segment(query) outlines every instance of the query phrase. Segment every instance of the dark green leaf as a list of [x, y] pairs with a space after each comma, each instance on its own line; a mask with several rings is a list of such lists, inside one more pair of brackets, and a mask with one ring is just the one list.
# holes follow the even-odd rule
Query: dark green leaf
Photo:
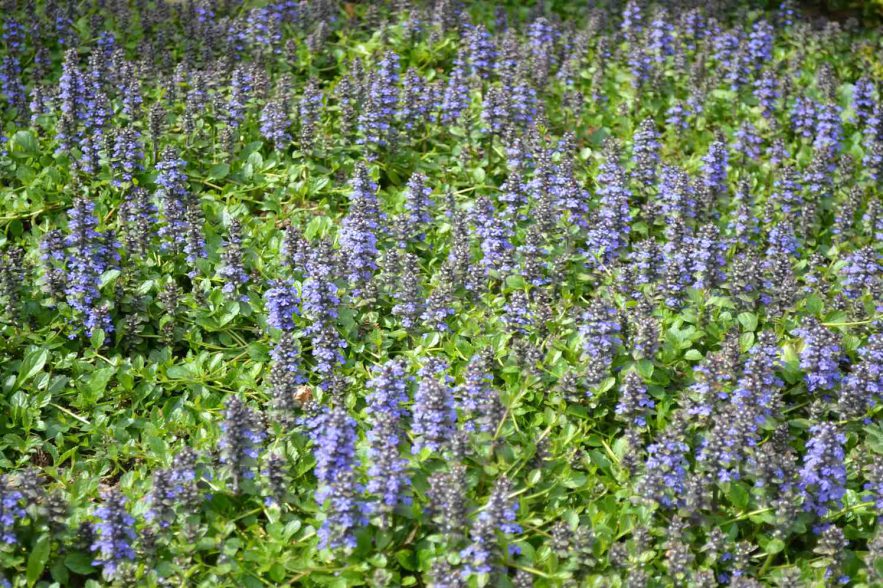
[[50, 539], [48, 535], [41, 535], [34, 543], [28, 558], [26, 572], [26, 577], [28, 586], [33, 586], [42, 576], [47, 562], [48, 562], [50, 551]]
[[19, 368], [15, 384], [16, 389], [32, 378], [43, 368], [49, 356], [49, 351], [44, 348], [38, 348], [32, 347], [26, 353]]

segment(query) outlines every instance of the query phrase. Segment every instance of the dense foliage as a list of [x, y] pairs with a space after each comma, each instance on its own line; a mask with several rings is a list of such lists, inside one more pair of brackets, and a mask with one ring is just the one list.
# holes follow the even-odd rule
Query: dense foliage
[[883, 429], [880, 419], [883, 390], [883, 116], [880, 32], [805, 16], [788, 2], [766, 12], [736, 1], [461, 4], [455, 1], [338, 4], [335, 0], [26, 2], [0, 1], [0, 195], [0, 585], [5, 586], [692, 586], [880, 586], [883, 576]]

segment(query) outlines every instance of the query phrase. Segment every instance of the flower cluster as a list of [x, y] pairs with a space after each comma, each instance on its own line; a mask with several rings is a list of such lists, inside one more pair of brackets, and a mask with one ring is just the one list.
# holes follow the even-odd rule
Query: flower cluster
[[8, 477], [2, 476], [0, 479], [0, 542], [7, 545], [16, 544], [18, 541], [15, 529], [17, 523], [26, 517], [26, 512], [24, 508], [24, 498], [23, 494], [12, 486]]
[[148, 500], [150, 507], [145, 515], [145, 519], [150, 522], [154, 522], [161, 528], [166, 528], [174, 524], [178, 519], [178, 513], [188, 513], [198, 507], [201, 497], [198, 485], [197, 456], [191, 448], [185, 448], [176, 455], [171, 468], [159, 470], [154, 473], [152, 489]]
[[588, 254], [593, 257], [598, 256], [605, 263], [610, 263], [618, 257], [625, 246], [630, 230], [631, 214], [629, 208], [631, 193], [627, 186], [626, 175], [619, 161], [619, 151], [616, 145], [610, 141], [605, 147], [605, 158], [599, 170], [597, 178], [599, 206], [593, 228], [588, 235]]
[[159, 235], [164, 241], [164, 246], [177, 251], [185, 243], [188, 226], [186, 214], [188, 203], [191, 197], [187, 187], [187, 177], [183, 170], [187, 165], [184, 160], [180, 159], [174, 149], [170, 147], [163, 152], [161, 160], [155, 166], [157, 173], [155, 181], [157, 188], [157, 197], [161, 204], [162, 213], [165, 221], [159, 230]]
[[815, 512], [818, 516], [825, 516], [832, 507], [839, 507], [846, 490], [846, 475], [844, 446], [846, 439], [845, 435], [832, 423], [823, 422], [811, 427], [811, 437], [807, 444], [807, 451], [799, 475], [799, 486], [804, 498], [804, 510]]
[[243, 482], [254, 478], [257, 461], [266, 436], [261, 415], [236, 397], [232, 397], [228, 400], [221, 426], [222, 436], [219, 444], [221, 451], [221, 461], [228, 468], [230, 475], [231, 487], [234, 493], [238, 492]]
[[117, 489], [111, 489], [102, 493], [102, 504], [95, 509], [94, 514], [96, 521], [93, 526], [95, 538], [90, 547], [95, 557], [93, 564], [101, 567], [103, 577], [109, 581], [115, 580], [121, 572], [121, 567], [128, 562], [133, 562], [136, 556], [134, 545], [136, 539], [135, 518], [127, 511], [127, 498]]
[[649, 396], [646, 386], [640, 376], [636, 372], [630, 371], [625, 376], [621, 386], [619, 398], [615, 411], [618, 418], [631, 425], [642, 427], [646, 426], [649, 413], [655, 406], [655, 401]]
[[800, 366], [804, 371], [807, 388], [811, 392], [832, 390], [841, 379], [841, 375], [839, 366], [841, 351], [839, 340], [835, 333], [826, 328], [816, 319], [808, 316], [794, 333], [803, 340], [803, 346], [800, 353]]
[[[222, 255], [222, 264], [219, 273], [224, 283], [222, 290], [225, 294], [233, 294], [249, 281], [249, 277], [244, 268], [243, 261], [241, 222], [237, 219], [233, 219], [228, 229], [228, 235]], [[247, 297], [241, 296], [242, 301], [247, 301]]]
[[409, 483], [406, 470], [408, 462], [400, 455], [400, 445], [403, 439], [402, 420], [405, 413], [403, 404], [408, 401], [407, 384], [404, 361], [398, 360], [391, 360], [375, 371], [374, 376], [368, 383], [370, 391], [367, 399], [368, 405], [368, 421], [370, 428], [366, 436], [369, 444], [368, 456], [370, 461], [366, 491], [378, 497], [378, 509], [382, 510], [394, 508], [398, 504], [406, 501], [406, 493]]
[[271, 287], [266, 290], [265, 294], [267, 313], [267, 323], [270, 327], [284, 331], [290, 331], [294, 329], [295, 325], [293, 317], [298, 314], [299, 297], [293, 283], [289, 281], [278, 281], [271, 284]]
[[457, 388], [457, 405], [461, 413], [461, 419], [465, 430], [492, 433], [496, 430], [503, 416], [503, 409], [498, 392], [493, 386], [493, 375], [491, 371], [491, 365], [493, 358], [491, 350], [488, 349], [474, 355], [470, 360], [466, 370], [463, 383]]
[[621, 333], [622, 327], [617, 309], [601, 299], [597, 299], [583, 315], [579, 331], [583, 341], [583, 350], [588, 361], [586, 373], [586, 379], [589, 386], [594, 386], [600, 383], [603, 378], [608, 376], [615, 356], [618, 349], [622, 344]]
[[481, 261], [482, 265], [489, 271], [494, 271], [504, 275], [512, 270], [514, 261], [513, 256], [514, 247], [511, 242], [511, 229], [496, 211], [493, 203], [489, 198], [483, 197], [476, 202], [473, 214], [473, 222], [476, 228], [476, 233], [480, 240], [483, 255]]
[[411, 451], [415, 454], [427, 449], [433, 452], [440, 452], [448, 447], [452, 438], [457, 417], [453, 391], [450, 382], [450, 377], [446, 374], [447, 366], [444, 361], [431, 357], [419, 371], [420, 377], [414, 397], [411, 431], [415, 438]]
[[321, 548], [345, 546], [350, 548], [355, 546], [354, 530], [364, 524], [365, 506], [358, 496], [362, 489], [355, 481], [355, 454], [356, 424], [354, 419], [347, 414], [345, 407], [339, 404], [313, 418], [309, 425], [314, 444], [314, 455], [316, 460], [315, 473], [318, 483], [315, 498], [320, 505], [326, 505], [326, 517], [318, 533]]
[[328, 374], [336, 364], [343, 363], [344, 359], [340, 349], [347, 345], [336, 330], [336, 323], [340, 301], [338, 287], [333, 280], [336, 273], [334, 254], [329, 243], [322, 241], [315, 246], [307, 263], [307, 278], [302, 287], [302, 313], [311, 323], [306, 330], [312, 341], [312, 352], [317, 361], [316, 369], [319, 373]]
[[378, 62], [376, 70], [371, 72], [367, 92], [366, 101], [359, 117], [360, 142], [381, 150], [387, 148], [394, 143], [394, 118], [398, 109], [399, 97], [398, 84], [400, 73], [399, 56], [394, 52], [390, 51]]
[[430, 197], [432, 190], [427, 184], [427, 177], [420, 173], [415, 173], [409, 178], [405, 192], [405, 208], [408, 231], [407, 235], [410, 240], [422, 241], [425, 237], [425, 229], [432, 219], [433, 202]]
[[68, 251], [66, 258], [66, 266], [68, 271], [65, 294], [67, 303], [81, 314], [83, 323], [81, 330], [90, 337], [97, 328], [107, 332], [112, 332], [114, 328], [107, 306], [101, 303], [100, 287], [102, 274], [118, 261], [119, 255], [116, 250], [116, 244], [111, 233], [97, 231], [98, 220], [95, 214], [95, 203], [83, 196], [75, 200], [74, 207], [68, 212], [68, 234], [64, 241]]
[[478, 514], [470, 529], [470, 545], [459, 554], [466, 564], [462, 572], [465, 578], [473, 574], [489, 573], [492, 569], [492, 563], [495, 551], [499, 548], [498, 533], [505, 535], [513, 535], [521, 533], [522, 529], [516, 522], [517, 510], [518, 505], [510, 499], [511, 483], [506, 477], [497, 479], [495, 483], [491, 494], [486, 505]]
[[870, 336], [867, 343], [858, 350], [860, 360], [845, 378], [838, 392], [838, 408], [848, 417], [856, 417], [864, 414], [866, 410], [876, 405], [883, 396], [883, 334], [877, 333]]
[[361, 165], [356, 168], [351, 185], [350, 206], [348, 214], [341, 222], [339, 238], [341, 249], [346, 255], [347, 276], [357, 295], [372, 278], [377, 268], [378, 249], [377, 244], [381, 218], [376, 197], [377, 185], [371, 179], [365, 166]]

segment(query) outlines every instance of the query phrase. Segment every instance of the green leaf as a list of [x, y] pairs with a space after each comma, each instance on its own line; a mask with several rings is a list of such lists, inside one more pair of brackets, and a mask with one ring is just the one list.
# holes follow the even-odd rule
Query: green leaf
[[34, 135], [29, 131], [18, 131], [12, 136], [10, 143], [10, 152], [15, 156], [33, 156], [38, 154], [39, 150], [39, 145]]
[[526, 282], [522, 276], [514, 274], [506, 277], [506, 283], [507, 287], [513, 290], [523, 289], [526, 285]]
[[284, 566], [277, 562], [272, 565], [270, 569], [269, 575], [272, 580], [277, 583], [281, 583], [285, 579], [286, 573]]
[[753, 332], [747, 332], [741, 334], [739, 339], [741, 352], [745, 352], [753, 346], [755, 340], [755, 336]]
[[703, 356], [701, 352], [695, 349], [689, 349], [685, 354], [685, 359], [693, 361], [699, 361], [703, 359]]
[[867, 427], [865, 430], [868, 435], [867, 443], [869, 448], [875, 453], [879, 454], [883, 454], [883, 430], [877, 427]]
[[95, 571], [92, 565], [93, 558], [86, 554], [81, 552], [74, 552], [67, 555], [64, 560], [64, 565], [73, 572], [82, 575], [87, 575], [91, 574]]
[[329, 217], [323, 216], [317, 216], [310, 220], [304, 230], [304, 235], [306, 239], [311, 240], [318, 236], [323, 237], [327, 235], [333, 225], [333, 221]]
[[170, 379], [188, 379], [194, 375], [194, 371], [189, 363], [184, 365], [175, 365], [169, 366], [166, 370], [166, 376]]
[[784, 550], [785, 546], [784, 541], [775, 538], [766, 543], [765, 549], [766, 553], [771, 554], [775, 554], [780, 552]]
[[65, 566], [63, 560], [56, 558], [50, 567], [50, 573], [55, 581], [60, 585], [68, 585], [70, 578], [69, 570]]
[[752, 332], [756, 330], [758, 323], [758, 317], [754, 313], [746, 312], [741, 312], [737, 317], [737, 319], [740, 323], [745, 331], [750, 331]]
[[106, 337], [106, 335], [103, 329], [95, 329], [92, 334], [90, 338], [90, 342], [92, 347], [97, 350], [101, 348], [104, 344]]
[[414, 560], [414, 555], [413, 551], [405, 549], [407, 550], [401, 550], [396, 553], [396, 558], [400, 565], [406, 570], [413, 571], [417, 569]]
[[240, 158], [246, 158], [252, 153], [260, 149], [263, 145], [263, 141], [255, 141], [248, 144], [243, 147], [240, 153]]
[[743, 510], [748, 506], [750, 496], [747, 489], [741, 484], [737, 482], [731, 482], [727, 492], [727, 496], [731, 503], [738, 509]]
[[562, 483], [565, 487], [573, 489], [579, 488], [585, 485], [587, 481], [587, 477], [585, 474], [577, 472], [572, 472], [569, 477], [565, 479]]
[[35, 542], [28, 557], [26, 575], [28, 586], [34, 586], [43, 574], [50, 552], [50, 543], [48, 535], [41, 535]]
[[225, 307], [224, 311], [218, 319], [218, 326], [219, 328], [224, 326], [234, 319], [240, 313], [240, 306], [238, 302], [234, 301], [229, 301]]
[[591, 458], [592, 462], [600, 468], [606, 470], [610, 468], [611, 464], [608, 458], [601, 452], [597, 450], [590, 450], [588, 453]]
[[598, 394], [605, 392], [613, 388], [616, 382], [616, 378], [611, 376], [606, 378], [599, 383], [594, 391]]
[[115, 368], [111, 367], [95, 369], [86, 380], [86, 389], [94, 395], [93, 397], [97, 399], [102, 394], [103, 394], [110, 380], [115, 372]]
[[104, 272], [100, 277], [99, 288], [103, 288], [109, 283], [118, 278], [121, 274], [120, 270], [116, 269], [112, 269]]
[[819, 296], [815, 294], [811, 294], [813, 295], [808, 296], [805, 302], [805, 307], [808, 314], [812, 315], [816, 315], [822, 310], [823, 302]]
[[538, 469], [534, 469], [529, 473], [527, 480], [527, 486], [530, 487], [535, 485], [541, 480], [542, 476], [542, 472]]
[[229, 164], [225, 163], [220, 163], [211, 167], [208, 171], [207, 178], [214, 180], [219, 180], [224, 178], [228, 175], [230, 168]]
[[18, 164], [15, 174], [16, 178], [24, 184], [28, 184], [34, 181], [36, 175], [33, 168], [22, 164]]
[[49, 356], [49, 351], [44, 348], [31, 347], [26, 353], [20, 365], [14, 388], [16, 389], [36, 375], [44, 366]]
[[254, 151], [256, 152], [250, 154], [247, 159], [247, 163], [251, 165], [254, 168], [260, 170], [263, 166], [263, 157], [259, 151]]
[[636, 370], [644, 379], [649, 379], [652, 377], [654, 370], [654, 364], [649, 359], [643, 358], [645, 359], [641, 359], [635, 364]]

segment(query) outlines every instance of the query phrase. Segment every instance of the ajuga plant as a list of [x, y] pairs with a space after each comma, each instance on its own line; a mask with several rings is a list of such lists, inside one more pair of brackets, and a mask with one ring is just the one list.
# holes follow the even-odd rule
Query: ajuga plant
[[133, 2], [0, 1], [0, 587], [87, 586], [880, 586], [883, 554], [883, 331], [883, 47], [872, 11], [803, 12], [799, 3], [679, 0], [492, 2], [486, 0]]

